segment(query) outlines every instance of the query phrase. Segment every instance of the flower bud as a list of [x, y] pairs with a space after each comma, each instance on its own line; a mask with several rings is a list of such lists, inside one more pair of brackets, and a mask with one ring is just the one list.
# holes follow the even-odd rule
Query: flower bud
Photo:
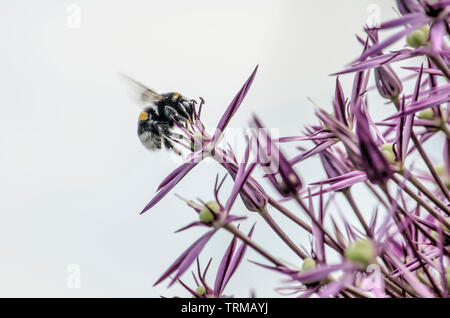
[[375, 247], [371, 240], [366, 239], [364, 240], [360, 240], [355, 242], [349, 246], [345, 252], [345, 258], [350, 261], [358, 265], [361, 269], [365, 269], [370, 264], [376, 263], [377, 252]]
[[371, 134], [370, 127], [367, 117], [363, 111], [359, 108], [356, 108], [355, 112], [356, 120], [357, 118], [356, 133], [358, 138], [360, 154], [360, 160], [362, 168], [371, 182], [377, 184], [384, 184], [392, 176], [393, 172], [389, 163], [374, 140]]
[[426, 46], [428, 43], [429, 34], [430, 26], [426, 25], [415, 31], [409, 35], [407, 36], [406, 41], [409, 46], [413, 48], [417, 48], [422, 46]]
[[215, 201], [211, 201], [207, 203], [206, 203], [199, 214], [200, 221], [207, 223], [214, 221], [216, 213], [217, 215], [220, 211], [220, 205]]
[[310, 257], [303, 259], [302, 272], [306, 272], [315, 269], [317, 265], [316, 261]]
[[381, 150], [383, 154], [390, 164], [395, 164], [396, 160], [396, 156], [394, 152], [394, 145], [391, 143], [386, 143], [381, 146]]
[[446, 172], [445, 165], [442, 163], [440, 163], [436, 165], [435, 164], [434, 168], [439, 176], [440, 176], [445, 185], [446, 185], [447, 189], [450, 189], [450, 176], [448, 176]]
[[306, 258], [303, 263], [301, 271], [304, 272], [312, 270], [316, 268], [316, 264], [317, 265], [315, 260], [311, 258]]
[[435, 167], [434, 167], [436, 171], [440, 176], [444, 175], [445, 171], [445, 167], [443, 163], [438, 163], [440, 164], [435, 165]]
[[434, 113], [432, 109], [430, 107], [419, 112], [417, 115], [420, 119], [428, 120], [432, 120], [434, 117]]
[[[242, 189], [239, 194], [244, 204], [249, 211], [254, 212], [258, 212], [262, 210], [267, 206], [268, 200], [268, 196], [260, 184], [250, 176], [245, 184], [244, 184]], [[228, 171], [231, 175], [234, 180], [235, 180], [237, 173], [238, 167], [231, 165], [227, 165], [226, 167]]]
[[403, 89], [402, 83], [390, 65], [384, 65], [379, 67], [375, 68], [375, 76], [376, 86], [381, 96], [388, 99], [393, 99], [399, 96]]
[[201, 295], [201, 296], [206, 294], [206, 288], [204, 286], [200, 285], [196, 290], [196, 293], [200, 295]]
[[423, 269], [424, 268], [420, 268], [416, 271], [416, 275], [420, 282], [428, 286], [430, 285], [430, 282], [428, 278]]

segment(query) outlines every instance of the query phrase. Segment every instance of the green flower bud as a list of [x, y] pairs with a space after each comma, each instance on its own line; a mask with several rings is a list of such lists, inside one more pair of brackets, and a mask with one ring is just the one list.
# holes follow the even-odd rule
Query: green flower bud
[[381, 150], [383, 154], [390, 164], [395, 164], [396, 160], [396, 157], [394, 151], [394, 145], [391, 143], [386, 143], [381, 146]]
[[316, 264], [317, 265], [315, 260], [311, 258], [306, 258], [303, 263], [301, 271], [304, 272], [312, 270], [316, 268]]
[[358, 265], [364, 270], [370, 264], [376, 263], [377, 252], [375, 247], [371, 240], [366, 239], [364, 240], [357, 241], [350, 245], [345, 252], [345, 258], [350, 261]]
[[200, 221], [204, 222], [205, 223], [209, 223], [215, 220], [214, 214], [216, 214], [220, 212], [220, 205], [215, 201], [211, 201], [207, 203], [206, 203], [204, 207], [202, 209], [199, 215]]
[[432, 109], [430, 107], [419, 112], [417, 115], [420, 119], [428, 120], [432, 120], [434, 117], [434, 113]]
[[443, 163], [439, 163], [441, 164], [438, 164], [434, 167], [436, 171], [438, 174], [439, 175], [441, 176], [445, 174], [445, 167]]
[[[432, 237], [436, 239], [437, 241], [439, 238], [439, 233], [436, 231], [432, 231], [431, 233]], [[446, 225], [442, 225], [443, 230], [446, 232], [450, 233], [450, 227], [449, 229]], [[450, 223], [450, 217], [447, 217], [443, 219], [448, 223]], [[440, 223], [437, 220], [436, 219], [435, 223], [438, 227]]]
[[196, 290], [196, 293], [200, 295], [205, 295], [206, 293], [206, 288], [204, 286], [200, 285]]
[[409, 35], [407, 36], [406, 41], [409, 46], [413, 48], [417, 48], [421, 46], [426, 46], [428, 42], [430, 26], [426, 25], [415, 31]]
[[439, 233], [435, 231], [433, 231], [432, 230], [431, 235], [437, 242], [439, 239]]
[[449, 190], [450, 188], [450, 176], [448, 175], [447, 174], [446, 169], [443, 163], [441, 163], [434, 166], [434, 167], [439, 176], [441, 176], [441, 178], [444, 183]]
[[430, 284], [429, 280], [424, 271], [422, 268], [419, 268], [416, 273], [416, 275], [420, 282], [424, 284], [429, 286]]

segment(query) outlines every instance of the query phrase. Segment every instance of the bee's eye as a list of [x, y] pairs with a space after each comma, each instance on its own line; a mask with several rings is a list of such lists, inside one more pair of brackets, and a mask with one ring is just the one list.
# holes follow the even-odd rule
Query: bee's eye
[[173, 93], [172, 98], [171, 97], [172, 101], [176, 101], [180, 96], [180, 94], [178, 93]]
[[149, 117], [147, 112], [143, 111], [142, 111], [139, 116], [138, 120], [140, 121], [144, 121], [148, 120]]

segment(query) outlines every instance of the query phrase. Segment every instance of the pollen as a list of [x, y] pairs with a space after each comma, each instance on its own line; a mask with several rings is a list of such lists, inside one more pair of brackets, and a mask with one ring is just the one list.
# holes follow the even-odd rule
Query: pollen
[[173, 101], [177, 100], [180, 96], [180, 94], [178, 93], [173, 93], [172, 98]]
[[144, 111], [140, 113], [138, 120], [140, 121], [144, 121], [148, 120], [149, 117], [147, 112]]

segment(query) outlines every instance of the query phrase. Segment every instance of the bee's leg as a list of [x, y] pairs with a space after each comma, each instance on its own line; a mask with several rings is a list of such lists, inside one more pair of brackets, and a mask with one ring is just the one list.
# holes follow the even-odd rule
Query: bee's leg
[[173, 138], [180, 139], [184, 139], [184, 136], [182, 134], [174, 133], [172, 131], [171, 136]]
[[178, 121], [179, 117], [179, 115], [177, 111], [173, 108], [169, 106], [166, 106], [164, 109], [164, 113], [165, 117], [170, 119], [173, 118]]
[[187, 101], [182, 101], [177, 104], [177, 109], [178, 113], [190, 121], [192, 121], [191, 115], [189, 115], [193, 112], [188, 110], [191, 110], [191, 108]]
[[149, 133], [150, 141], [152, 145], [152, 147], [150, 148], [157, 149], [161, 149], [162, 145], [162, 139], [158, 124], [154, 121], [153, 120], [149, 126], [150, 130]]
[[183, 105], [185, 108], [190, 117], [193, 118], [195, 114], [194, 113], [194, 109], [195, 103], [191, 101], [186, 101], [188, 100], [184, 101], [183, 100]]
[[164, 136], [164, 144], [166, 148], [166, 149], [174, 151], [177, 155], [181, 156], [182, 154], [182, 152], [176, 147], [175, 146], [171, 140], [170, 142], [170, 139]]

